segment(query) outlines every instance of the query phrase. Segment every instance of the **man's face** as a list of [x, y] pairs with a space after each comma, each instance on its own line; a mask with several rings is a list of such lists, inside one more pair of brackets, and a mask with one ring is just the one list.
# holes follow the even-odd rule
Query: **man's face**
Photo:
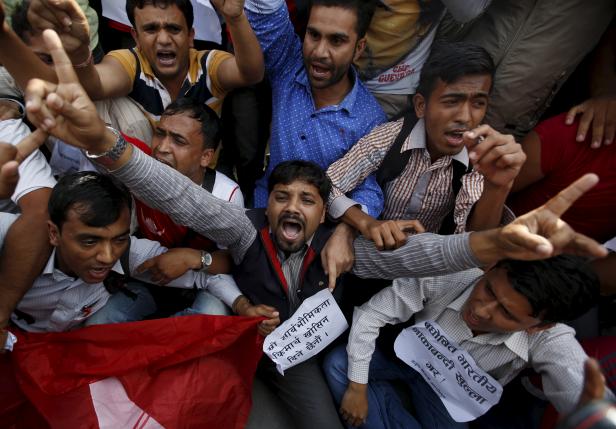
[[189, 62], [189, 48], [193, 46], [194, 30], [187, 27], [186, 19], [179, 8], [175, 5], [170, 5], [164, 8], [147, 5], [143, 9], [135, 8], [134, 12], [135, 24], [132, 34], [137, 46], [148, 61], [157, 77], [162, 81], [182, 77], [187, 73]]
[[476, 334], [487, 333], [509, 333], [519, 331], [535, 332], [547, 328], [550, 324], [542, 324], [542, 320], [532, 315], [532, 309], [531, 305], [526, 297], [514, 289], [508, 279], [506, 270], [502, 268], [494, 268], [486, 273], [476, 285], [462, 308], [462, 318], [470, 329]]
[[168, 115], [163, 115], [155, 129], [152, 144], [152, 155], [158, 160], [172, 167], [198, 184], [203, 181], [204, 168], [208, 165], [214, 153], [214, 149], [203, 149], [203, 135], [201, 131], [201, 123], [185, 114]]
[[359, 57], [365, 46], [365, 39], [359, 39], [356, 30], [357, 16], [355, 11], [339, 7], [330, 7], [315, 5], [311, 9], [303, 46], [303, 52], [304, 62], [311, 86], [316, 89], [323, 89], [333, 86], [341, 81], [347, 74], [352, 62]]
[[297, 251], [312, 237], [319, 225], [324, 221], [325, 211], [324, 203], [316, 187], [301, 180], [297, 180], [287, 184], [276, 184], [269, 196], [266, 212], [269, 224], [279, 250], [290, 253]]
[[126, 206], [117, 221], [105, 227], [92, 227], [84, 224], [79, 218], [78, 210], [70, 209], [61, 231], [49, 220], [49, 229], [50, 243], [55, 246], [58, 266], [65, 274], [81, 278], [84, 282], [93, 284], [102, 282], [107, 276], [114, 265], [126, 249], [129, 243], [130, 212]]
[[490, 75], [471, 75], [462, 77], [456, 81], [448, 84], [439, 79], [428, 100], [418, 93], [413, 97], [417, 116], [425, 120], [427, 148], [433, 161], [443, 156], [458, 154], [464, 147], [462, 134], [466, 131], [476, 128], [484, 118], [488, 105], [488, 98], [492, 80]]

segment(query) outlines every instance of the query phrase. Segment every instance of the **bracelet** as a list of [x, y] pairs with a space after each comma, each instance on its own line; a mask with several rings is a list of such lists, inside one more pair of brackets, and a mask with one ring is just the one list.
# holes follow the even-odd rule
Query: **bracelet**
[[93, 63], [93, 54], [91, 50], [90, 50], [88, 58], [83, 62], [79, 64], [75, 65], [73, 65], [73, 68], [78, 69], [86, 68], [87, 67]]

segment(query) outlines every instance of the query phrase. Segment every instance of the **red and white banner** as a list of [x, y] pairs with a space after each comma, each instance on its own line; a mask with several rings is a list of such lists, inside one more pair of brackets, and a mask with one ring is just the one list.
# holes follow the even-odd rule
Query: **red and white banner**
[[256, 331], [260, 319], [223, 316], [185, 316], [172, 318], [121, 324], [95, 326], [70, 332], [39, 334], [16, 332], [18, 340], [9, 362], [5, 355], [0, 362], [0, 427], [22, 428], [26, 419], [34, 418], [32, 409], [15, 390], [17, 386], [51, 428], [133, 428], [137, 429], [164, 428], [243, 428], [251, 407], [252, 380], [260, 357], [263, 339]]

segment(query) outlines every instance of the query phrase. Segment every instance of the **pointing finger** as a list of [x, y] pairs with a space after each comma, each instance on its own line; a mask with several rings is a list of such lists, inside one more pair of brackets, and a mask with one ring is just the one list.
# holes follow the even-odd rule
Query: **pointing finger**
[[21, 162], [26, 158], [33, 152], [39, 148], [45, 141], [48, 135], [43, 130], [37, 129], [32, 133], [27, 136], [16, 145], [17, 152], [16, 157], [16, 161]]
[[43, 33], [43, 37], [46, 45], [53, 59], [56, 73], [58, 77], [58, 82], [63, 83], [79, 83], [78, 79], [71, 62], [63, 47], [60, 39], [56, 32], [52, 30], [45, 30]]
[[560, 217], [564, 213], [569, 209], [571, 205], [585, 193], [597, 184], [600, 178], [595, 174], [589, 173], [578, 179], [550, 200], [543, 206]]

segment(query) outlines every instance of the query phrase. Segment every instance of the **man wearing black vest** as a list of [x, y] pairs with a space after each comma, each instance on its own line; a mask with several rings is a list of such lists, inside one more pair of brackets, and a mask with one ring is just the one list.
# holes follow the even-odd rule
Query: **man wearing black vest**
[[[129, 145], [121, 134], [105, 126], [78, 80], [56, 34], [46, 30], [44, 37], [53, 57], [59, 84], [34, 79], [29, 83], [27, 95], [29, 119], [37, 126], [72, 145], [85, 149], [88, 156], [129, 187], [136, 197], [155, 208], [165, 212], [178, 224], [185, 225], [228, 249], [236, 265], [234, 274], [241, 290], [253, 304], [273, 305], [281, 321], [288, 318], [304, 299], [329, 285], [318, 252], [330, 232], [324, 225], [325, 199], [329, 192], [329, 184], [324, 172], [315, 165], [304, 161], [292, 161], [278, 165], [268, 181], [269, 195], [267, 209], [247, 211], [216, 198], [190, 179]], [[589, 174], [541, 210], [532, 212], [501, 229], [445, 236], [422, 234], [411, 237], [404, 246], [389, 252], [379, 252], [371, 242], [361, 237], [353, 243], [356, 259], [353, 270], [356, 275], [388, 278], [433, 276], [491, 264], [503, 258], [534, 259], [548, 257], [565, 249], [599, 257], [607, 251], [593, 240], [575, 233], [558, 218], [567, 207], [599, 179]], [[263, 361], [270, 384], [298, 427], [338, 428], [342, 427], [316, 359], [311, 359], [285, 371], [285, 377], [277, 375], [271, 362]], [[401, 229], [407, 228], [413, 221], [399, 221]]]
[[[328, 202], [329, 214], [335, 218], [340, 218], [371, 240], [380, 248], [391, 249], [399, 247], [406, 241], [406, 233], [388, 219], [417, 219], [427, 231], [448, 234], [489, 229], [511, 220], [512, 216], [504, 204], [510, 188], [525, 159], [524, 154], [512, 136], [500, 134], [487, 125], [480, 125], [487, 110], [489, 95], [493, 82], [494, 64], [488, 53], [481, 47], [459, 43], [433, 47], [432, 53], [423, 67], [417, 92], [413, 99], [414, 111], [408, 112], [403, 120], [393, 121], [378, 127], [358, 141], [345, 156], [330, 166], [327, 171], [334, 187]], [[384, 208], [378, 221], [363, 212], [354, 201], [344, 196], [365, 180], [378, 182], [384, 193]]]

